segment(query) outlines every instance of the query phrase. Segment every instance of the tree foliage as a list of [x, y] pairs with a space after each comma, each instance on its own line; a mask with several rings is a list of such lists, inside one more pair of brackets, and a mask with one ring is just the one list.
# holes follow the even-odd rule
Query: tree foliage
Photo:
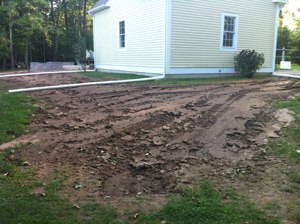
[[86, 49], [93, 49], [92, 32], [92, 18], [87, 14], [87, 10], [94, 6], [95, 0], [0, 0], [0, 69], [12, 68], [20, 63], [28, 67], [30, 61], [44, 62], [47, 61], [79, 61], [84, 57]]
[[[294, 15], [295, 27], [295, 29], [290, 29], [287, 25], [286, 27], [283, 23], [284, 14], [281, 13], [279, 23], [278, 34], [277, 49], [281, 49], [283, 48], [287, 49], [286, 52], [286, 57], [285, 59], [294, 63], [300, 64], [300, 18], [296, 18]], [[277, 59], [276, 63], [279, 63], [281, 59], [282, 51], [277, 51]]]

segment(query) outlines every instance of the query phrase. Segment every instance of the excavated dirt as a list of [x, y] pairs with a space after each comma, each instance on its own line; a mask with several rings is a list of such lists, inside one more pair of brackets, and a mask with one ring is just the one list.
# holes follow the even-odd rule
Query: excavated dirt
[[[177, 191], [180, 184], [189, 184], [207, 177], [221, 189], [230, 186], [245, 192], [254, 200], [274, 199], [274, 195], [280, 200], [289, 198], [285, 194], [269, 186], [283, 180], [275, 171], [280, 161], [266, 151], [266, 145], [269, 139], [280, 135], [280, 129], [293, 121], [286, 110], [276, 114], [270, 107], [270, 101], [287, 98], [300, 92], [300, 88], [294, 80], [280, 79], [261, 80], [207, 85], [160, 85], [156, 84], [99, 86], [36, 92], [31, 94], [41, 108], [34, 116], [29, 126], [32, 135], [27, 138], [36, 140], [19, 152], [18, 157], [38, 167], [38, 177], [46, 181], [50, 177], [64, 177], [64, 182], [61, 193], [69, 196], [74, 203], [79, 203], [92, 198], [97, 200], [117, 203], [124, 198], [136, 197], [163, 198], [165, 194]], [[67, 75], [53, 75], [7, 79], [8, 83], [16, 87], [27, 87], [90, 81], [96, 80], [73, 74]], [[248, 182], [240, 181], [243, 174]]]

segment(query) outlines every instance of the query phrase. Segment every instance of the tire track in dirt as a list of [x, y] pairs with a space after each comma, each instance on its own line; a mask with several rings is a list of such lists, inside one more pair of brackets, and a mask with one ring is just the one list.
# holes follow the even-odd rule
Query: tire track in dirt
[[[37, 144], [28, 145], [18, 156], [38, 166], [40, 177], [45, 178], [62, 172], [66, 180], [62, 193], [70, 194], [74, 201], [85, 200], [90, 197], [97, 198], [116, 198], [138, 195], [158, 195], [176, 191], [179, 183], [189, 183], [196, 178], [204, 176], [212, 177], [215, 181], [226, 182], [220, 173], [236, 166], [251, 170], [248, 166], [255, 167], [256, 162], [261, 160], [260, 156], [262, 145], [257, 140], [257, 136], [264, 134], [265, 128], [273, 122], [272, 111], [266, 104], [271, 100], [281, 98], [300, 92], [299, 88], [287, 89], [291, 82], [287, 80], [271, 80], [263, 81], [253, 81], [208, 85], [122, 85], [94, 87], [86, 87], [53, 91], [45, 91], [33, 93], [32, 97], [40, 101], [46, 109], [38, 111], [30, 125], [31, 130], [41, 141]], [[76, 191], [72, 187], [75, 182], [84, 185], [84, 190]], [[58, 81], [71, 82], [75, 76], [60, 77]], [[39, 78], [27, 79], [29, 85], [38, 85]], [[21, 79], [12, 79], [13, 85], [20, 84], [25, 85]], [[47, 77], [43, 76], [41, 82], [47, 82]], [[50, 77], [50, 81], [55, 79]]]

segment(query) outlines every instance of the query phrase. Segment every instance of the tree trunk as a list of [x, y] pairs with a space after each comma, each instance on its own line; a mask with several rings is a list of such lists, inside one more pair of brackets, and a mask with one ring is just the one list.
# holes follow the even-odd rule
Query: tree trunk
[[79, 36], [83, 35], [82, 34], [82, 0], [78, 0], [78, 22], [79, 20], [78, 25], [79, 31], [78, 29], [79, 33]]
[[[31, 48], [32, 50], [32, 45], [30, 44], [32, 44], [30, 40], [29, 45], [29, 49], [30, 57], [30, 61], [28, 62], [32, 62], [33, 60], [33, 56], [32, 52]], [[27, 64], [30, 65], [30, 63]]]
[[83, 40], [83, 52], [85, 58], [86, 45], [86, 41], [87, 29], [87, 4], [88, 0], [84, 0], [84, 12], [83, 27], [83, 36], [82, 34]]
[[63, 0], [62, 5], [63, 3], [64, 10], [64, 14], [65, 26], [67, 33], [69, 30], [68, 15], [67, 10], [67, 5], [66, 0]]
[[79, 61], [81, 61], [85, 59], [85, 54], [83, 44], [84, 40], [83, 33], [84, 33], [83, 29], [83, 25], [82, 10], [83, 5], [82, 4], [82, 0], [78, 0], [78, 32], [78, 49], [79, 57]]
[[6, 66], [6, 62], [5, 62], [6, 60], [5, 56], [2, 61], [2, 70], [5, 70]]
[[46, 62], [46, 47], [45, 44], [46, 46], [45, 39], [45, 35], [43, 35], [43, 62]]
[[[57, 61], [58, 49], [58, 23], [56, 21], [55, 16], [54, 5], [53, 0], [50, 0], [51, 12], [51, 18], [54, 30], [53, 39], [53, 61]], [[59, 1], [57, 5], [57, 7], [56, 5], [58, 12], [57, 18], [59, 19]]]
[[10, 21], [9, 24], [9, 34], [10, 42], [9, 40], [10, 49], [11, 69], [14, 69], [15, 67], [14, 53], [13, 46], [13, 21]]
[[26, 68], [30, 67], [28, 65], [28, 41], [26, 41], [25, 46], [25, 54], [24, 58], [25, 60], [25, 64]]
[[50, 0], [51, 12], [50, 11], [51, 16], [52, 24], [55, 25], [55, 21], [54, 10], [54, 5], [53, 0]]

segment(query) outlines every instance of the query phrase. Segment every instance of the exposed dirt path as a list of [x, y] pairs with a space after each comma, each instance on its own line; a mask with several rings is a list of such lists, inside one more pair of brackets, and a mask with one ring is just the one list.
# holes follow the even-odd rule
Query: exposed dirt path
[[[240, 183], [236, 177], [244, 173], [254, 183], [252, 191], [247, 192], [253, 197], [263, 197], [264, 186], [257, 184], [264, 175], [276, 179], [268, 165], [278, 161], [266, 152], [267, 137], [276, 137], [281, 127], [285, 125], [285, 120], [278, 121], [269, 105], [272, 100], [285, 98], [299, 93], [300, 89], [294, 80], [280, 79], [263, 80], [211, 85], [121, 85], [94, 87], [86, 87], [53, 91], [34, 92], [31, 96], [47, 109], [38, 112], [30, 125], [30, 129], [40, 142], [26, 146], [18, 156], [39, 167], [39, 176], [43, 179], [57, 174], [65, 176], [65, 183], [62, 192], [69, 195], [76, 204], [91, 197], [115, 202], [125, 197], [146, 195], [157, 198], [167, 193], [176, 192], [180, 183], [191, 183], [202, 178], [209, 178], [221, 188], [225, 186], [232, 186], [240, 189], [250, 187]], [[62, 76], [44, 76], [8, 79], [11, 84], [19, 87], [86, 81], [90, 79], [73, 74]], [[76, 184], [84, 187], [78, 191], [72, 187]], [[261, 195], [254, 191], [261, 189]]]

